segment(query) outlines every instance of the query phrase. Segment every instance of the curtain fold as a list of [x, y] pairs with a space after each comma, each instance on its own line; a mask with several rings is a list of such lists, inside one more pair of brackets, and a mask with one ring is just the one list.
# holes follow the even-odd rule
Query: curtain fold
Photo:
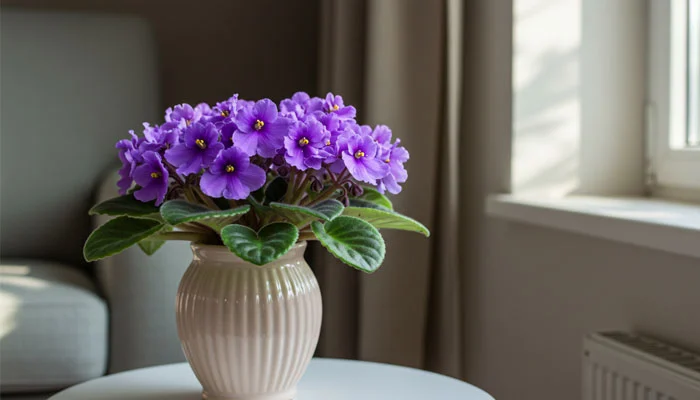
[[392, 198], [396, 209], [426, 224], [434, 234], [429, 240], [417, 234], [399, 231], [382, 231], [387, 243], [387, 254], [383, 267], [371, 275], [364, 275], [343, 265], [316, 246], [312, 252], [312, 261], [321, 286], [324, 302], [323, 326], [318, 351], [320, 356], [364, 359], [428, 369], [463, 378], [463, 294], [461, 288], [463, 266], [459, 257], [459, 134], [462, 58], [461, 54], [462, 8], [460, 0], [429, 1], [419, 0], [324, 0], [322, 4], [322, 25], [319, 87], [322, 93], [330, 91], [343, 95], [347, 103], [356, 105], [360, 123], [389, 125], [412, 155], [407, 165], [409, 178], [402, 192]]

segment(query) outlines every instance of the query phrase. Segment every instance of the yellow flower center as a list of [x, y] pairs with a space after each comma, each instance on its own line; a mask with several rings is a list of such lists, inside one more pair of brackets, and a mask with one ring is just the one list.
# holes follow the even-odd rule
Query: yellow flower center
[[354, 157], [358, 159], [364, 157], [365, 155], [365, 153], [363, 151], [359, 150], [356, 153], [355, 151]]
[[329, 140], [328, 139], [325, 143], [326, 146], [330, 146], [331, 145], [331, 141]]
[[305, 137], [302, 137], [298, 142], [298, 143], [300, 146], [304, 146], [309, 144], [309, 140]]
[[206, 149], [207, 146], [204, 140], [202, 139], [196, 139], [195, 142], [197, 146], [201, 149]]
[[230, 115], [228, 111], [224, 110], [221, 112], [221, 116], [226, 117], [228, 117]]
[[338, 110], [339, 108], [340, 107], [336, 104], [329, 108], [329, 112], [333, 112]]
[[235, 171], [235, 167], [232, 165], [226, 165], [225, 170], [227, 173], [231, 173]]
[[192, 122], [191, 120], [185, 120], [186, 126], [189, 126]]
[[156, 179], [160, 177], [161, 177], [161, 173], [157, 172], [153, 172], [150, 174], [151, 178]]
[[264, 127], [265, 123], [264, 122], [260, 120], [256, 120], [255, 124], [254, 125], [254, 129], [259, 131], [260, 130]]
[[385, 163], [390, 163], [391, 159], [390, 161], [390, 158], [386, 158], [385, 161]]

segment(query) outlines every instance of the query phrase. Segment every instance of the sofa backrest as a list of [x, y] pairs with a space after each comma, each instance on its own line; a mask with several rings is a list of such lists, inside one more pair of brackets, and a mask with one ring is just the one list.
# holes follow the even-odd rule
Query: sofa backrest
[[142, 121], [154, 120], [159, 115], [158, 86], [155, 45], [148, 25], [143, 19], [126, 16], [113, 16], [77, 13], [34, 12], [3, 8], [0, 19], [2, 57], [0, 63], [1, 96], [0, 135], [0, 256], [41, 258], [76, 264], [82, 263], [82, 245], [90, 230], [90, 219], [87, 214], [94, 191], [102, 175], [118, 163], [114, 142], [128, 136], [128, 129], [140, 129]]

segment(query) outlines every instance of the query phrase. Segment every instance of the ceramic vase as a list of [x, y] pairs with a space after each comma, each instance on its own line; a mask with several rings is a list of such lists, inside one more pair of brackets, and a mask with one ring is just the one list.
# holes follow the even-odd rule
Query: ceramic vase
[[306, 370], [317, 344], [321, 325], [322, 311], [321, 293], [316, 279], [304, 257], [306, 242], [297, 244], [284, 256], [266, 265], [258, 266], [242, 260], [223, 246], [192, 245], [193, 259], [182, 279], [177, 292], [176, 313], [178, 333], [184, 353], [203, 389], [203, 398], [209, 400], [289, 400], [295, 398], [297, 384]]

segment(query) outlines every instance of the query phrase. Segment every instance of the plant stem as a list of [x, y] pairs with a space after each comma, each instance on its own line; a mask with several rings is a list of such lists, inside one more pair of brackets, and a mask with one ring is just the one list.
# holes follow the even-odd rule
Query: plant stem
[[174, 232], [166, 232], [155, 235], [155, 238], [162, 240], [180, 240], [187, 241], [198, 242], [202, 241], [206, 239], [210, 236], [203, 233], [183, 231], [176, 231]]
[[313, 232], [300, 232], [299, 236], [298, 241], [307, 241], [318, 240]]
[[189, 229], [190, 229], [195, 232], [199, 233], [208, 234], [216, 233], [213, 229], [201, 223], [194, 221], [195, 222], [186, 223], [182, 225]]
[[213, 200], [203, 193], [200, 189], [195, 187], [193, 190], [195, 192], [205, 205], [214, 210], [220, 210], [220, 209]]

